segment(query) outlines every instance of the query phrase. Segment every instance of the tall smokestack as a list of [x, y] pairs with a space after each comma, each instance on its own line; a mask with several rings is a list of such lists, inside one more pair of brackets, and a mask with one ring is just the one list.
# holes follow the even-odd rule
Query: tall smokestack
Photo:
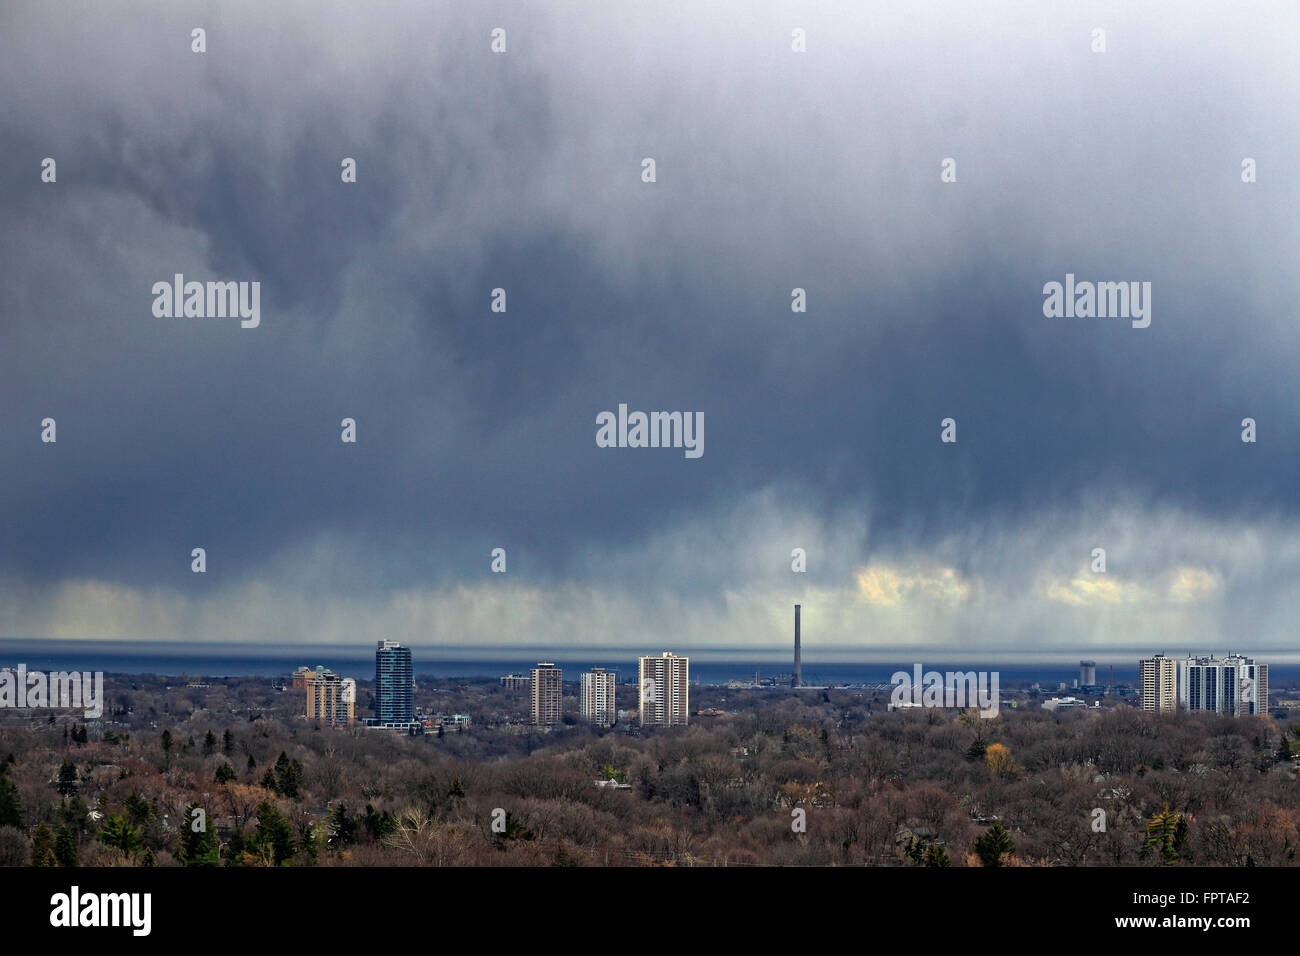
[[801, 647], [800, 624], [800, 612], [801, 606], [797, 603], [794, 608], [795, 612], [794, 625], [794, 669], [792, 685], [795, 689], [801, 687]]

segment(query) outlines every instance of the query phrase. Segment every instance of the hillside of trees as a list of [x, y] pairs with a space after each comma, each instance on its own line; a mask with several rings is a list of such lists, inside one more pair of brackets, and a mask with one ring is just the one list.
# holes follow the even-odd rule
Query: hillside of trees
[[293, 700], [252, 679], [209, 689], [173, 688], [138, 680], [114, 686], [104, 719], [95, 725], [62, 717], [0, 725], [0, 865], [9, 866], [529, 866], [534, 865], [1293, 866], [1300, 841], [1300, 779], [1292, 753], [1300, 754], [1300, 728], [1268, 717], [1236, 719], [1203, 714], [1148, 715], [1125, 707], [1053, 714], [1037, 709], [1005, 710], [992, 720], [952, 710], [886, 712], [882, 699], [838, 690], [810, 695], [711, 692], [726, 712], [677, 729], [595, 731], [574, 721], [547, 735], [496, 715], [521, 714], [521, 701], [492, 686], [453, 684], [424, 690], [451, 706], [479, 708], [465, 732], [409, 736], [367, 728], [320, 728], [294, 715]]

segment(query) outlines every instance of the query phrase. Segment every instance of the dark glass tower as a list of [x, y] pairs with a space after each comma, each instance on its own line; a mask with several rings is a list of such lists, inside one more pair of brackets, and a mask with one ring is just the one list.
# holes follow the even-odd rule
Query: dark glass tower
[[375, 679], [375, 715], [378, 723], [409, 722], [414, 720], [412, 657], [410, 649], [392, 641], [380, 640], [377, 645]]

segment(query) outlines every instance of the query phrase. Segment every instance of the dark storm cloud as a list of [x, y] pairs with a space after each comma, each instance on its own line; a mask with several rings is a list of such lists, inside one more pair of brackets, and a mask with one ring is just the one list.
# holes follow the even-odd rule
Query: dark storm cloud
[[[819, 587], [844, 586], [860, 563], [923, 555], [975, 577], [981, 548], [1014, 548], [999, 564], [1030, 578], [1053, 531], [1078, 523], [1083, 557], [1114, 507], [1172, 509], [1178, 529], [1295, 524], [1300, 435], [1295, 200], [1297, 82], [1286, 51], [1296, 14], [1210, 36], [1214, 16], [1107, 13], [1108, 53], [1088, 52], [1092, 19], [1018, 7], [964, 19], [940, 8], [887, 16], [848, 8], [741, 16], [741, 8], [689, 13], [665, 4], [627, 11], [391, 5], [366, 13], [237, 4], [219, 16], [138, 5], [113, 14], [11, 6], [1, 45], [4, 384], [0, 469], [9, 532], [0, 541], [0, 572], [36, 587], [80, 579], [205, 597], [211, 584], [188, 573], [189, 548], [207, 547], [212, 577], [356, 593], [483, 584], [491, 547], [505, 546], [526, 581], [649, 594], [662, 587], [715, 604], [785, 566], [790, 548], [818, 533], [837, 543], [820, 561]], [[263, 324], [250, 331], [227, 319], [154, 319], [150, 287], [179, 271], [189, 279], [260, 280]], [[596, 413], [618, 407], [704, 412], [705, 455], [596, 448]], [[1076, 278], [1152, 282], [1152, 324], [1043, 317], [1042, 285]], [[1145, 568], [1154, 576], [1189, 560], [1190, 542]], [[874, 594], [942, 592], [889, 578]], [[509, 53], [488, 53], [488, 30], [508, 27]], [[790, 26], [809, 29], [809, 53], [789, 53]], [[56, 447], [35, 440], [46, 414], [59, 420]], [[59, 160], [58, 185], [37, 181], [41, 157]], [[206, 24], [209, 53], [189, 52], [189, 29]], [[358, 446], [338, 442], [342, 417], [358, 420]], [[342, 157], [358, 159], [358, 183], [339, 183]], [[939, 421], [957, 419], [958, 444], [939, 443]], [[641, 157], [657, 159], [658, 183], [639, 182]], [[1242, 157], [1259, 161], [1259, 183], [1240, 182]], [[955, 157], [959, 181], [940, 184], [939, 161]], [[1259, 421], [1259, 444], [1238, 439], [1245, 416]], [[789, 311], [794, 286], [808, 290], [808, 314]], [[494, 287], [508, 290], [507, 314], [488, 311]], [[765, 514], [764, 534], [725, 530]], [[756, 571], [740, 547], [772, 550]], [[686, 541], [715, 560], [682, 557]]]

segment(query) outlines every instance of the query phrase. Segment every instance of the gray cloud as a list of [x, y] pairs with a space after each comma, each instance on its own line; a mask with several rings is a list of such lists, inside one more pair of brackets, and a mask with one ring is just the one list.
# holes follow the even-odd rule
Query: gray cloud
[[[786, 604], [805, 590], [826, 602], [824, 622], [846, 648], [862, 633], [970, 647], [1030, 647], [1054, 621], [1064, 643], [1229, 635], [1280, 646], [1290, 634], [1299, 424], [1295, 186], [1295, 11], [1223, 30], [1226, 9], [1105, 10], [1090, 16], [1019, 6], [957, 14], [947, 7], [754, 11], [726, 3], [696, 12], [665, 4], [602, 11], [576, 4], [488, 13], [451, 4], [389, 4], [363, 16], [315, 6], [232, 4], [215, 13], [140, 4], [61, 15], [30, 2], [7, 7], [0, 37], [0, 253], [7, 265], [0, 288], [0, 479], [9, 534], [0, 539], [0, 632], [21, 636], [124, 636], [266, 641], [457, 634], [467, 641], [646, 640], [661, 634], [718, 645], [785, 634]], [[262, 281], [263, 324], [152, 317], [150, 286], [174, 275]], [[1041, 286], [1065, 276], [1153, 282], [1153, 325], [1043, 318]], [[705, 412], [706, 455], [595, 448], [595, 414], [618, 406]], [[1117, 541], [1129, 599], [1089, 604], [1069, 584], [1092, 546]], [[862, 569], [875, 589], [907, 598], [891, 612], [859, 600]], [[1170, 597], [1177, 580], [1218, 582], [1194, 603]], [[807, 583], [788, 571], [793, 546], [811, 552]], [[509, 549], [510, 574], [488, 575], [488, 550]], [[58, 445], [40, 444], [37, 425], [48, 414], [59, 421]], [[487, 32], [506, 26], [511, 52], [491, 56]], [[208, 548], [209, 575], [189, 574], [192, 546]], [[189, 29], [207, 26], [209, 53], [189, 53]], [[958, 445], [938, 443], [940, 418], [958, 419]], [[359, 445], [338, 442], [343, 416], [359, 421]], [[339, 183], [341, 157], [358, 158], [358, 184]], [[45, 155], [59, 160], [58, 185], [37, 181]], [[789, 53], [791, 27], [808, 29], [809, 53]], [[1089, 53], [1089, 30], [1107, 27], [1108, 53]], [[789, 312], [792, 287], [808, 289], [809, 313]], [[657, 158], [659, 182], [639, 182], [641, 157]], [[1241, 157], [1258, 160], [1259, 183], [1240, 183]], [[507, 314], [488, 312], [489, 291], [508, 290]], [[1245, 416], [1259, 421], [1259, 444], [1239, 442]], [[958, 183], [938, 182], [944, 156], [958, 160]]]

